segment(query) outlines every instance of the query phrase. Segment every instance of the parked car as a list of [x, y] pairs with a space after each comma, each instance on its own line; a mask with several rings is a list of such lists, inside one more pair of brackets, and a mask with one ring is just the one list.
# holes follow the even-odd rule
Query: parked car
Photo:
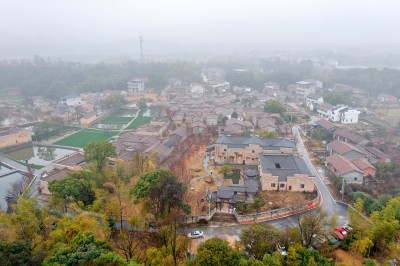
[[348, 232], [352, 230], [353, 230], [353, 228], [349, 226], [348, 221], [346, 221], [344, 225], [341, 227], [345, 230], [347, 231], [345, 232]]
[[343, 236], [344, 237], [348, 236], [347, 235], [347, 234], [346, 230], [341, 227], [335, 227], [335, 229], [334, 230], [341, 233]]
[[188, 237], [194, 239], [198, 238], [202, 238], [204, 234], [203, 235], [203, 231], [195, 231], [190, 233], [189, 232]]
[[353, 231], [353, 228], [347, 225], [342, 226], [342, 228], [347, 232], [351, 231], [352, 229]]
[[339, 231], [333, 230], [330, 232], [332, 236], [336, 239], [340, 241], [344, 239], [344, 237]]
[[325, 236], [327, 240], [328, 240], [331, 245], [335, 245], [339, 243], [339, 240], [335, 237], [334, 237], [331, 235], [328, 234]]

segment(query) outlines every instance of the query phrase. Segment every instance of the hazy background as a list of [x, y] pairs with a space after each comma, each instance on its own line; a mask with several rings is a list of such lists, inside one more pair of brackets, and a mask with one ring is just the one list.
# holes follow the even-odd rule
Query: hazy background
[[202, 53], [207, 54], [228, 53], [234, 51], [246, 51], [293, 50], [322, 48], [338, 50], [352, 48], [353, 52], [368, 49], [387, 51], [397, 51], [397, 46], [400, 42], [399, 25], [400, 1], [346, 1], [342, 0], [322, 1], [248, 1], [219, 0], [185, 1], [172, 0], [164, 1], [148, 0], [144, 1], [102, 0], [2, 0], [0, 10], [0, 59], [30, 57], [35, 54], [43, 56], [124, 56], [137, 60], [139, 52], [139, 36], [143, 34], [145, 56], [169, 54]]

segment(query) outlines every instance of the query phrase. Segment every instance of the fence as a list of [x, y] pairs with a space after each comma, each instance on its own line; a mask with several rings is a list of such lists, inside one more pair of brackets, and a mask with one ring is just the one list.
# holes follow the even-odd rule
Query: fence
[[192, 215], [182, 216], [179, 217], [178, 220], [179, 223], [186, 224], [196, 223], [201, 219], [210, 220], [216, 212], [216, 208], [213, 208], [210, 212], [209, 214]]
[[240, 215], [234, 210], [233, 213], [240, 224], [248, 224], [266, 221], [280, 218], [285, 217], [310, 210], [315, 208], [322, 203], [322, 197], [318, 192], [318, 196], [313, 200], [306, 203], [296, 205], [282, 208], [268, 211], [259, 213]]

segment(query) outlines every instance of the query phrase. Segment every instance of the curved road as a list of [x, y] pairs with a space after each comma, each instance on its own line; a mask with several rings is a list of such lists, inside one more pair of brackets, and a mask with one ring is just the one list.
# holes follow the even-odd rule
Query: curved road
[[295, 125], [292, 130], [295, 140], [296, 138], [296, 143], [298, 150], [308, 167], [311, 172], [315, 177], [315, 182], [321, 194], [323, 201], [321, 207], [331, 215], [335, 213], [338, 215], [338, 219], [339, 225], [343, 223], [348, 220], [347, 206], [342, 204], [338, 204], [334, 199], [318, 173], [311, 162], [310, 157], [309, 159], [308, 153], [305, 147], [299, 131], [299, 126]]
[[[304, 160], [310, 171], [315, 177], [315, 182], [323, 200], [321, 206], [329, 215], [337, 214], [338, 218], [338, 224], [340, 225], [345, 223], [348, 219], [348, 209], [346, 205], [337, 203], [332, 196], [326, 186], [323, 182], [318, 172], [314, 167], [308, 155], [308, 153], [305, 147], [299, 131], [299, 127], [296, 125], [292, 129], [298, 150]], [[249, 225], [223, 224], [212, 225], [208, 227], [197, 227], [188, 226], [181, 229], [186, 233], [196, 230], [202, 230], [206, 236], [213, 236], [234, 235], [239, 236], [242, 229]], [[270, 224], [282, 229], [288, 226], [293, 226], [296, 222], [299, 214], [291, 216], [263, 222], [264, 223]]]

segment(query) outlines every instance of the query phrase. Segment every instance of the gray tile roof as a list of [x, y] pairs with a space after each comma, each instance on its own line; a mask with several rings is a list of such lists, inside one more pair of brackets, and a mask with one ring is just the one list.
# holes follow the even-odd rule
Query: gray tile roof
[[292, 154], [288, 155], [264, 155], [260, 156], [260, 162], [263, 173], [270, 173], [274, 176], [278, 176], [279, 182], [283, 182], [287, 181], [287, 176], [294, 176], [294, 174], [305, 174], [309, 176], [313, 176], [309, 170], [303, 159], [300, 158]]
[[286, 148], [296, 148], [293, 142], [287, 139], [283, 138], [278, 138], [268, 139], [262, 138], [255, 136], [231, 136], [221, 135], [216, 142], [216, 144], [222, 144], [227, 145], [232, 148], [243, 148], [251, 144], [258, 145], [266, 149], [267, 147], [269, 150], [274, 149], [280, 149], [281, 147]]

